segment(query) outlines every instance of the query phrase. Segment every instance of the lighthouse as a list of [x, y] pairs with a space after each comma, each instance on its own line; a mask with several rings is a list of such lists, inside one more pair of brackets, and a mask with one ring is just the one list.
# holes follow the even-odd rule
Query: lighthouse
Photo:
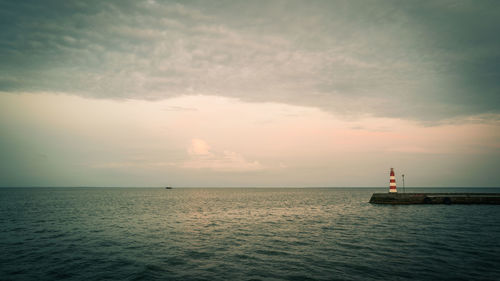
[[389, 192], [392, 193], [396, 193], [397, 191], [396, 186], [396, 182], [395, 177], [394, 170], [395, 169], [391, 168], [390, 173], [390, 184], [389, 189], [390, 187]]

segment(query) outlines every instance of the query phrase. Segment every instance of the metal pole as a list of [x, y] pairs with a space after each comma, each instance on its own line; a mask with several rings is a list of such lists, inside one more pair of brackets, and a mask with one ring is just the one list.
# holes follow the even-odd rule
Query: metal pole
[[402, 174], [403, 187], [403, 191], [405, 194], [405, 185], [404, 176], [406, 175]]

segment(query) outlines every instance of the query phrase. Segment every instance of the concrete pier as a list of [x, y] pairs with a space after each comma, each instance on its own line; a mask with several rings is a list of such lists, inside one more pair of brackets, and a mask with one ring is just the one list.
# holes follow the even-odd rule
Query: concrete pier
[[500, 193], [374, 193], [369, 202], [375, 204], [500, 204]]

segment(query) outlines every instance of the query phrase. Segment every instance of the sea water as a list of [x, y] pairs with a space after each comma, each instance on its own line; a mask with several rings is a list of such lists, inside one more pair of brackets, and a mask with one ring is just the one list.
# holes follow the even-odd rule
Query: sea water
[[[0, 196], [0, 280], [500, 280], [500, 205], [373, 205], [368, 203], [372, 192], [385, 192], [385, 189], [291, 188], [180, 188], [171, 190], [146, 188], [1, 188]], [[442, 192], [465, 191], [499, 192], [498, 189], [429, 189], [425, 192], [438, 191]]]

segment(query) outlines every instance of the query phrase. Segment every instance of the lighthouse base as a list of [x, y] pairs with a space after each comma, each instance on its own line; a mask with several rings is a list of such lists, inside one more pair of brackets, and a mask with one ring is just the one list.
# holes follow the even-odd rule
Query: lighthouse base
[[374, 193], [369, 202], [375, 204], [500, 204], [500, 193]]

